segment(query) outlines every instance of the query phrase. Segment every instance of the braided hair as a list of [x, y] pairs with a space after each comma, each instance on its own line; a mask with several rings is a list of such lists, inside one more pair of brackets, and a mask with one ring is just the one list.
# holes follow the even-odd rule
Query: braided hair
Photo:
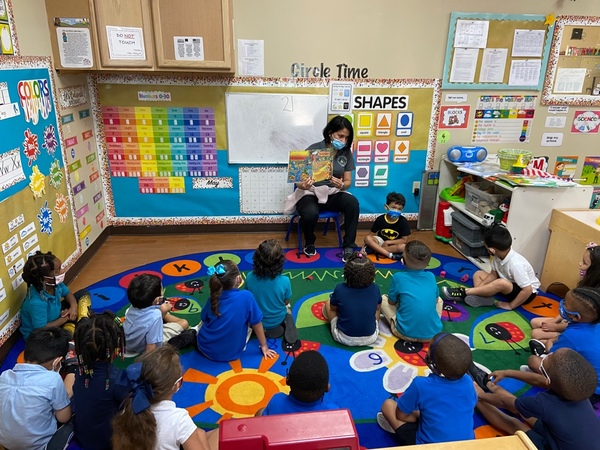
[[218, 308], [221, 294], [223, 290], [230, 290], [237, 287], [237, 278], [240, 274], [238, 267], [232, 260], [223, 260], [214, 266], [215, 272], [209, 279], [210, 295], [210, 304], [211, 310], [218, 318], [220, 315]]
[[582, 309], [577, 309], [577, 312], [591, 318], [590, 323], [594, 324], [600, 322], [600, 288], [584, 287], [579, 287], [570, 291], [573, 296], [578, 302]]
[[22, 276], [23, 280], [28, 284], [28, 290], [32, 287], [39, 292], [44, 291], [44, 277], [48, 277], [51, 272], [55, 270], [55, 262], [58, 258], [50, 252], [44, 253], [37, 251], [28, 258], [24, 266]]
[[[93, 378], [94, 373], [93, 368], [93, 364], [97, 361], [106, 362], [108, 368], [114, 359], [119, 355], [124, 359], [125, 345], [125, 334], [120, 319], [112, 312], [108, 310], [100, 314], [93, 314], [89, 317], [83, 318], [77, 323], [74, 334], [75, 350], [77, 355], [79, 366], [79, 375], [85, 377], [85, 386], [87, 389], [89, 382], [89, 378]], [[107, 391], [109, 387], [109, 370], [107, 370], [107, 376], [105, 388]]]

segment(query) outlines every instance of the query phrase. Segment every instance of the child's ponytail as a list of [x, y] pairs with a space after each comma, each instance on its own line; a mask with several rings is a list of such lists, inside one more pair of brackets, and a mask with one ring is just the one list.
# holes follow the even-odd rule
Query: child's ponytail
[[126, 371], [126, 380], [119, 380], [118, 384], [128, 384], [131, 388], [131, 395], [125, 402], [122, 412], [116, 415], [112, 422], [113, 428], [113, 450], [124, 450], [151, 449], [157, 447], [157, 422], [149, 406], [171, 397], [174, 392], [175, 386], [181, 375], [181, 368], [179, 358], [175, 349], [168, 344], [141, 355]]
[[220, 315], [219, 308], [220, 297], [223, 290], [229, 290], [237, 287], [237, 279], [240, 274], [238, 267], [232, 260], [223, 260], [214, 266], [208, 268], [207, 272], [211, 277], [209, 281], [210, 293], [210, 302], [211, 310], [218, 318]]

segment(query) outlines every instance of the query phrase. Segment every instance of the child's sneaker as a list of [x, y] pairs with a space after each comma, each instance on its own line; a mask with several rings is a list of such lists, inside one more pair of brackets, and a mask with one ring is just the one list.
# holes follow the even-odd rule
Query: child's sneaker
[[489, 374], [479, 367], [472, 362], [469, 368], [468, 372], [471, 377], [484, 392], [490, 392], [489, 388], [486, 386], [489, 381]]
[[529, 345], [532, 355], [539, 356], [546, 354], [546, 349], [544, 344], [540, 341], [536, 339], [533, 339], [529, 340]]
[[381, 411], [377, 413], [377, 422], [380, 427], [384, 430], [390, 433], [395, 434], [395, 430], [393, 428], [389, 423]]
[[344, 247], [343, 251], [342, 262], [347, 262], [350, 257], [354, 252], [353, 248], [351, 247]]
[[474, 295], [467, 295], [464, 299], [465, 303], [469, 306], [474, 307], [489, 306], [493, 306], [495, 302], [494, 297], [485, 297]]
[[466, 296], [466, 292], [465, 288], [461, 287], [451, 288], [453, 287], [447, 287], [445, 286], [441, 288], [441, 293], [443, 297], [447, 300], [454, 301], [464, 301]]
[[403, 253], [392, 253], [391, 259], [395, 261], [400, 261], [402, 259], [403, 255]]
[[316, 249], [314, 245], [306, 245], [308, 246], [304, 247], [304, 253], [307, 257], [311, 257], [316, 255]]

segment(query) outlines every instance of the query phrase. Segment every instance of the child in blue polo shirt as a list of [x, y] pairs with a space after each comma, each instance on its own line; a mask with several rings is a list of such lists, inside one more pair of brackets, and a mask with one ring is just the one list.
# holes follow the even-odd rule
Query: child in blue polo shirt
[[290, 388], [290, 394], [278, 393], [273, 396], [266, 407], [258, 410], [256, 416], [307, 412], [340, 409], [337, 405], [323, 401], [326, 394], [329, 390], [329, 369], [325, 359], [318, 351], [311, 350], [300, 353], [293, 361], [286, 379], [286, 383]]
[[472, 361], [472, 355], [469, 346], [459, 338], [444, 331], [434, 336], [425, 360], [432, 372], [428, 377], [417, 376], [403, 394], [397, 401], [390, 399], [385, 400], [377, 417], [378, 424], [386, 431], [396, 434], [402, 445], [409, 445], [474, 439], [473, 420], [473, 412], [478, 399], [471, 378], [467, 373]]
[[600, 353], [597, 348], [597, 344], [600, 340], [600, 288], [582, 287], [573, 289], [566, 294], [565, 299], [560, 301], [559, 310], [560, 314], [569, 324], [565, 331], [558, 336], [555, 341], [547, 340], [545, 345], [534, 339], [529, 342], [533, 354], [528, 361], [529, 369], [541, 374], [540, 367], [543, 354], [563, 348], [569, 348], [581, 354], [596, 370], [598, 382], [592, 399], [593, 403], [600, 401]]
[[[69, 349], [70, 332], [58, 327], [47, 327], [33, 330], [26, 341], [24, 353], [25, 363], [17, 363], [13, 369], [4, 371], [0, 376], [0, 445], [10, 449], [42, 450], [49, 446], [53, 448], [65, 448], [72, 436], [71, 409], [66, 387], [59, 372], [65, 356]], [[66, 424], [57, 430], [57, 421]]]
[[257, 335], [261, 352], [265, 358], [274, 358], [278, 353], [268, 348], [262, 322], [263, 315], [251, 292], [238, 289], [242, 282], [242, 277], [236, 264], [229, 260], [222, 260], [214, 266], [208, 268], [210, 295], [210, 299], [201, 311], [201, 321], [197, 335], [197, 346], [201, 353], [211, 360], [225, 362], [239, 359], [253, 331]]
[[152, 350], [167, 342], [172, 338], [179, 335], [189, 327], [187, 320], [175, 316], [170, 313], [173, 305], [164, 299], [162, 281], [156, 274], [142, 274], [132, 278], [127, 289], [127, 296], [132, 306], [126, 312], [123, 326], [126, 338], [126, 348], [128, 353], [140, 353]]
[[253, 255], [253, 271], [247, 274], [246, 281], [246, 287], [253, 295], [260, 308], [263, 315], [262, 323], [265, 330], [265, 335], [270, 338], [277, 338], [283, 336], [287, 343], [294, 344], [298, 338], [297, 330], [289, 308], [292, 292], [290, 278], [282, 274], [285, 257], [282, 247], [276, 239], [270, 239], [262, 241]]
[[442, 330], [441, 316], [443, 303], [439, 296], [439, 292], [435, 276], [430, 272], [424, 270], [427, 266], [431, 258], [431, 251], [422, 241], [415, 240], [407, 242], [402, 259], [406, 267], [406, 271], [398, 271], [393, 275], [388, 294], [383, 296], [381, 311], [390, 325], [392, 333], [397, 337], [406, 341], [417, 342], [428, 342], [438, 333]]

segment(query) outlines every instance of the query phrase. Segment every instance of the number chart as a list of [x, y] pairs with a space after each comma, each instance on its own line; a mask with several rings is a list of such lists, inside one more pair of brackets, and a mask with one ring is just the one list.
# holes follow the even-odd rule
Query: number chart
[[[188, 108], [134, 107], [103, 107], [102, 112], [111, 177], [131, 177], [140, 178], [140, 193], [154, 193], [158, 192], [179, 193], [186, 192], [180, 177], [208, 177], [217, 176], [215, 116], [213, 108]], [[151, 178], [160, 178], [160, 189], [150, 189], [156, 183]], [[170, 176], [177, 179], [169, 181]]]

